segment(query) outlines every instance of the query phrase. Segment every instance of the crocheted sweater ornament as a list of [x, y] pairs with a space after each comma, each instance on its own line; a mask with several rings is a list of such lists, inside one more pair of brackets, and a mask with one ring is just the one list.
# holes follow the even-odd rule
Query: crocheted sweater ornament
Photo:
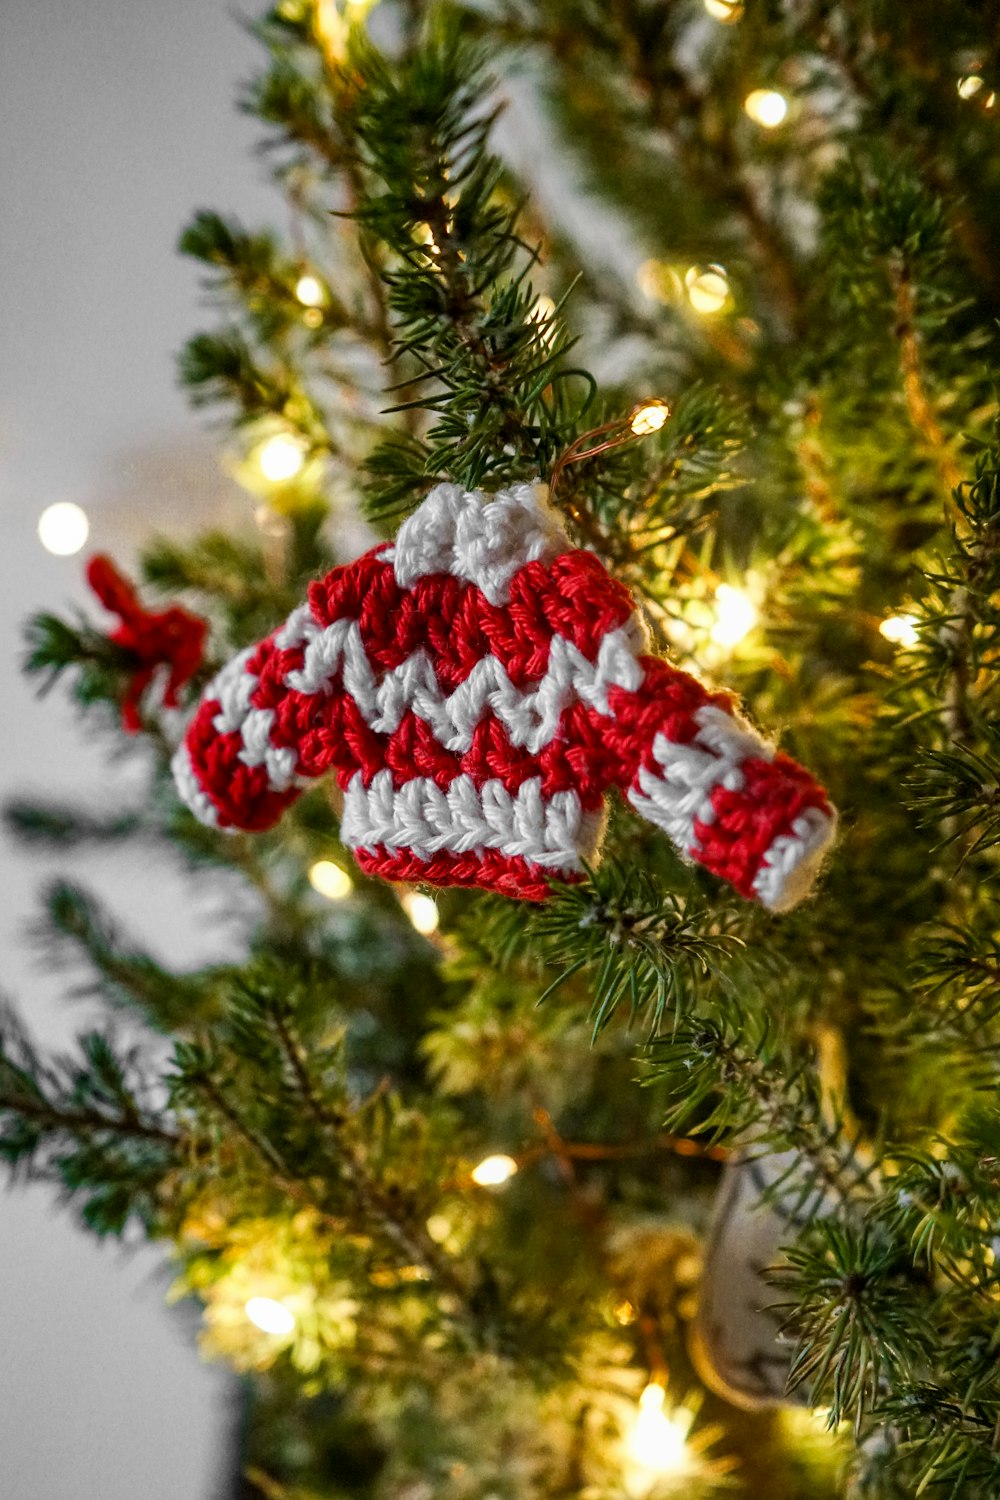
[[617, 786], [634, 808], [666, 832], [679, 850], [774, 911], [787, 909], [805, 895], [835, 828], [835, 811], [810, 773], [762, 740], [734, 710], [731, 698], [647, 652], [647, 634], [628, 590], [589, 552], [572, 548], [540, 482], [515, 485], [491, 497], [444, 482], [435, 488], [390, 543], [311, 584], [307, 599], [271, 637], [241, 652], [211, 682], [174, 760], [175, 780], [186, 803], [203, 822], [224, 829], [260, 830], [272, 826], [308, 783], [333, 771], [344, 797], [341, 835], [363, 870], [389, 879], [481, 887], [532, 900], [545, 899], [550, 879], [577, 880], [600, 848], [607, 790]]

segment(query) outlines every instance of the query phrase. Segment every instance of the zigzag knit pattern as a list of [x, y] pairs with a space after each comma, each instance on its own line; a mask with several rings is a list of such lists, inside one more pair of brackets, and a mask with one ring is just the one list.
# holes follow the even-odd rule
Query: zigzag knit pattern
[[600, 848], [607, 791], [616, 786], [639, 812], [665, 831], [680, 851], [775, 911], [805, 896], [835, 828], [835, 811], [810, 773], [762, 740], [734, 711], [729, 694], [707, 691], [695, 678], [648, 654], [646, 633], [629, 592], [587, 551], [573, 550], [538, 482], [514, 486], [491, 497], [441, 483], [403, 525], [394, 544], [380, 547], [312, 584], [307, 599], [271, 637], [239, 654], [210, 683], [173, 763], [181, 797], [202, 821], [218, 828], [261, 830], [273, 825], [309, 782], [333, 772], [345, 798], [341, 834], [364, 870], [389, 879], [484, 887], [531, 900], [545, 899], [551, 879], [577, 880]]

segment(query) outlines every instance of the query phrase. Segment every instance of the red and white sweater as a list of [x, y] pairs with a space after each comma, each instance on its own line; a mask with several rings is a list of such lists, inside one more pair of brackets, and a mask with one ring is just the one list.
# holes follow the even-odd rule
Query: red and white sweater
[[784, 910], [806, 894], [835, 829], [836, 815], [823, 790], [802, 767], [764, 742], [734, 710], [732, 700], [647, 652], [647, 634], [629, 593], [590, 552], [572, 549], [540, 483], [514, 485], [492, 497], [440, 483], [401, 528], [394, 544], [380, 546], [311, 585], [307, 599], [272, 636], [238, 654], [207, 688], [173, 764], [180, 794], [201, 820], [219, 828], [263, 829], [273, 825], [306, 784], [332, 771], [345, 797], [341, 833], [364, 870], [389, 879], [487, 887], [528, 899], [544, 899], [550, 878], [575, 879], [599, 851], [608, 789], [617, 786], [635, 809], [665, 831], [679, 850], [773, 910]]

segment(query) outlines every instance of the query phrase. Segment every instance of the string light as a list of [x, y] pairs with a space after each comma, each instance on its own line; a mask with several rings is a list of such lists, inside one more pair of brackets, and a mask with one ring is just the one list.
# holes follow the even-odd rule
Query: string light
[[438, 1244], [445, 1244], [453, 1232], [453, 1225], [451, 1220], [444, 1214], [437, 1213], [430, 1216], [426, 1221], [427, 1231], [433, 1241]]
[[668, 402], [657, 400], [645, 404], [636, 409], [632, 415], [630, 423], [631, 432], [638, 437], [647, 436], [661, 429], [666, 422], [670, 414], [670, 408]]
[[483, 1159], [474, 1169], [471, 1174], [472, 1179], [478, 1186], [499, 1186], [506, 1182], [518, 1172], [518, 1165], [515, 1159], [505, 1154], [494, 1154]]
[[909, 615], [898, 615], [886, 618], [879, 624], [879, 631], [884, 638], [893, 644], [909, 647], [913, 647], [918, 643], [919, 637], [916, 627], [917, 623], [916, 617]]
[[795, 1405], [785, 1408], [781, 1414], [781, 1425], [786, 1428], [791, 1439], [797, 1443], [804, 1441], [832, 1448], [842, 1431], [849, 1430], [850, 1424], [846, 1422], [831, 1425], [831, 1408], [822, 1406], [812, 1407]]
[[539, 324], [543, 324], [551, 319], [555, 313], [556, 307], [554, 299], [546, 294], [540, 294], [528, 314], [530, 320]]
[[960, 97], [964, 100], [972, 99], [984, 89], [985, 81], [981, 75], [973, 72], [965, 75], [958, 80], [957, 91]]
[[281, 483], [292, 479], [301, 471], [305, 463], [305, 452], [303, 443], [291, 434], [277, 433], [263, 441], [255, 452], [255, 461], [263, 477], [273, 483]]
[[542, 293], [537, 298], [535, 303], [528, 313], [528, 319], [538, 328], [538, 337], [543, 344], [550, 346], [554, 341], [559, 331], [555, 320], [556, 304], [552, 297]]
[[426, 247], [427, 252], [430, 257], [437, 257], [441, 252], [429, 223], [418, 223], [413, 230], [413, 238], [416, 243]]
[[666, 1408], [666, 1389], [656, 1381], [647, 1384], [640, 1397], [638, 1411], [625, 1439], [626, 1484], [630, 1494], [637, 1496], [648, 1494], [660, 1479], [668, 1476], [678, 1477], [687, 1472], [690, 1466], [687, 1438], [693, 1414], [683, 1407], [670, 1412]]
[[79, 552], [86, 542], [89, 534], [89, 522], [86, 514], [81, 507], [72, 502], [57, 502], [47, 507], [40, 516], [37, 525], [38, 536], [46, 550], [55, 555], [68, 556]]
[[765, 129], [774, 129], [784, 121], [788, 112], [788, 102], [784, 95], [773, 89], [755, 89], [748, 94], [744, 101], [744, 110], [751, 120]]
[[306, 273], [300, 277], [295, 288], [295, 296], [302, 305], [308, 308], [320, 308], [325, 300], [325, 292], [322, 284], [314, 275]]
[[269, 1297], [255, 1296], [246, 1301], [244, 1310], [250, 1321], [264, 1333], [279, 1336], [285, 1336], [291, 1333], [295, 1327], [295, 1317], [285, 1304]]
[[759, 618], [757, 609], [749, 595], [742, 590], [726, 584], [719, 584], [715, 597], [715, 619], [710, 632], [711, 639], [718, 644], [727, 647], [735, 646], [753, 629]]
[[429, 935], [436, 931], [439, 925], [439, 915], [436, 902], [432, 898], [417, 892], [407, 892], [401, 898], [401, 904], [415, 930], [424, 935]]
[[324, 859], [314, 862], [307, 873], [312, 886], [319, 894], [332, 901], [341, 900], [350, 894], [353, 888], [353, 882], [347, 872], [331, 860]]
[[730, 286], [724, 269], [716, 264], [708, 267], [691, 266], [687, 271], [684, 278], [689, 301], [695, 311], [704, 314], [712, 314], [720, 311], [726, 304], [730, 296]]
[[743, 11], [741, 0], [703, 0], [705, 10], [710, 17], [724, 24], [732, 24], [741, 18]]

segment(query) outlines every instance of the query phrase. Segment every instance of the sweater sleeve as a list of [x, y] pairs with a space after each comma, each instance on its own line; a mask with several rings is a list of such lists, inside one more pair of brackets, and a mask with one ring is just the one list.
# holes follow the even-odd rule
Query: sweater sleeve
[[734, 885], [740, 893], [774, 911], [786, 911], [808, 895], [821, 862], [836, 833], [836, 813], [825, 792], [807, 770], [763, 739], [735, 710], [730, 694], [708, 691], [694, 678], [660, 658], [641, 656], [642, 680], [636, 691], [616, 690], [609, 703], [614, 717], [613, 737], [618, 765], [615, 779], [631, 806], [668, 834], [679, 852]]

